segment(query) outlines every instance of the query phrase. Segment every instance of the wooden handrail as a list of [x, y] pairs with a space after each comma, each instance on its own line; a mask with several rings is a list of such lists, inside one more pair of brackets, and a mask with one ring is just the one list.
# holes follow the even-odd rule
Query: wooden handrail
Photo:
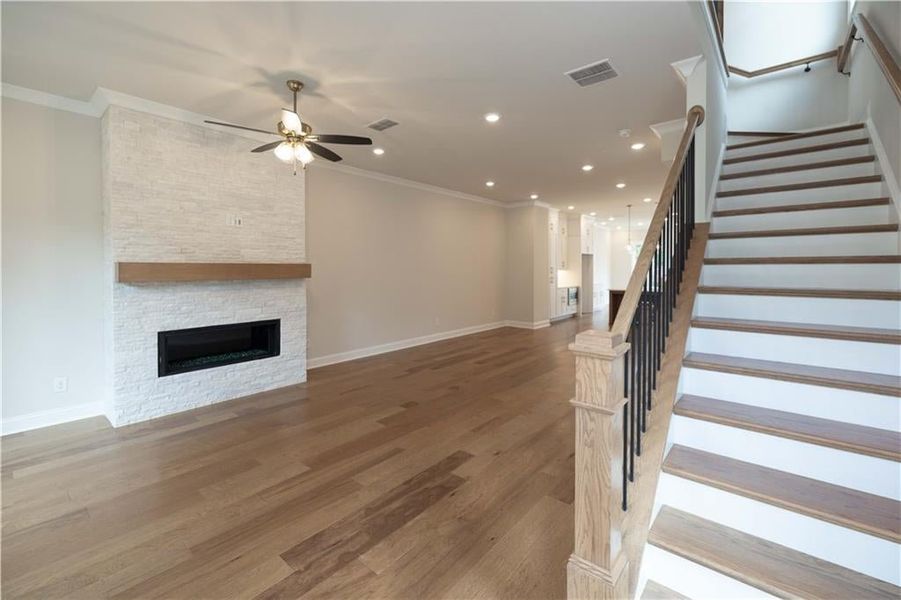
[[838, 55], [839, 50], [837, 49], [779, 64], [752, 71], [748, 71], [731, 65], [728, 68], [731, 73], [747, 78], [752, 78], [780, 71], [834, 57]]
[[628, 334], [642, 293], [642, 288], [657, 246], [689, 148], [696, 129], [704, 122], [705, 111], [701, 106], [695, 105], [687, 112], [687, 123], [673, 162], [667, 175], [661, 194], [623, 298], [610, 331], [614, 345], [622, 343]]
[[864, 44], [870, 48], [875, 60], [899, 102], [901, 102], [901, 69], [893, 56], [875, 30], [863, 14], [857, 12], [851, 21], [844, 43], [838, 50], [837, 69], [843, 73], [850, 57], [851, 48], [857, 32], [860, 31]]

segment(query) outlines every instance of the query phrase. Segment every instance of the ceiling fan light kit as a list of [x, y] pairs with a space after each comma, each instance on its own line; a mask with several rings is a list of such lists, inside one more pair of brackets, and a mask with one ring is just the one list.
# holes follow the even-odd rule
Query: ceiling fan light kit
[[331, 144], [372, 145], [372, 140], [368, 137], [334, 134], [314, 134], [311, 126], [302, 120], [297, 110], [298, 96], [304, 85], [300, 80], [287, 80], [287, 86], [293, 96], [293, 111], [286, 108], [281, 109], [281, 120], [277, 124], [277, 133], [249, 127], [214, 121], [206, 120], [206, 123], [272, 135], [281, 136], [281, 140], [261, 145], [251, 150], [251, 152], [258, 153], [272, 150], [274, 155], [280, 160], [294, 165], [294, 174], [296, 175], [298, 161], [304, 168], [315, 159], [315, 155], [333, 162], [341, 161], [342, 157], [316, 142]]

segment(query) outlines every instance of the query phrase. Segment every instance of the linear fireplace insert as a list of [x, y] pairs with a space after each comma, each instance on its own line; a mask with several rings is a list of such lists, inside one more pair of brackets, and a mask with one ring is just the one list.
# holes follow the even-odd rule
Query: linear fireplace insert
[[280, 320], [270, 320], [165, 331], [158, 333], [158, 373], [160, 377], [270, 357], [278, 356], [280, 352]]

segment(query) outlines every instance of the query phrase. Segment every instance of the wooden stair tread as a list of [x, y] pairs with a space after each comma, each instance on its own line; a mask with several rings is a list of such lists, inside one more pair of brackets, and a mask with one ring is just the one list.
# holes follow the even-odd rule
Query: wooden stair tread
[[798, 383], [818, 386], [852, 390], [888, 396], [901, 396], [901, 378], [891, 375], [808, 365], [731, 356], [691, 352], [683, 360], [683, 366], [688, 367]]
[[901, 539], [901, 503], [892, 499], [848, 488], [683, 446], [674, 445], [664, 461], [663, 471], [681, 477], [842, 526], [898, 543]]
[[648, 580], [642, 593], [641, 600], [688, 600], [690, 599], [663, 585], [652, 580]]
[[768, 264], [892, 264], [901, 263], [901, 255], [847, 255], [845, 256], [827, 256], [745, 257], [705, 258], [704, 264], [715, 265], [745, 265]]
[[720, 176], [720, 181], [738, 179], [752, 177], [795, 172], [800, 171], [813, 170], [841, 166], [870, 163], [875, 162], [876, 158], [873, 154], [862, 156], [845, 158], [795, 165], [791, 165], [726, 174]]
[[789, 212], [851, 208], [890, 205], [891, 199], [887, 197], [874, 198], [798, 204], [782, 205], [776, 205], [738, 209], [715, 210], [712, 217], [726, 217], [752, 215]]
[[769, 137], [782, 137], [792, 135], [797, 132], [784, 132], [762, 131], [727, 131], [727, 135], [740, 136], [745, 136], [752, 137], [750, 136]]
[[829, 143], [784, 150], [752, 155], [727, 158], [722, 161], [724, 165], [774, 158], [778, 158], [800, 154], [810, 153], [843, 148], [864, 145], [868, 145], [871, 141], [867, 138], [863, 138], [837, 142]]
[[893, 290], [866, 290], [844, 289], [808, 288], [774, 288], [727, 286], [698, 286], [698, 293], [707, 294], [736, 295], [783, 296], [794, 297], [831, 298], [867, 300], [901, 301], [901, 292]]
[[737, 319], [710, 317], [699, 317], [692, 320], [691, 325], [698, 328], [758, 333], [855, 341], [876, 343], [901, 344], [901, 331], [897, 330], [881, 328], [871, 328], [835, 325], [782, 322], [759, 320]]
[[898, 231], [899, 223], [889, 223], [890, 224], [821, 227], [746, 231], [713, 232], [708, 235], [709, 239], [738, 239], [758, 237], [783, 237], [817, 235], [835, 235], [892, 232]]
[[726, 150], [732, 150], [794, 140], [845, 132], [859, 130], [864, 128], [864, 124], [855, 124], [821, 129], [799, 133], [790, 134], [772, 139], [750, 141], [727, 146]]
[[802, 182], [769, 186], [765, 186], [718, 192], [716, 196], [720, 198], [771, 193], [815, 189], [872, 183], [878, 183], [882, 181], [882, 175], [867, 175], [865, 176], [851, 177], [836, 179]]
[[901, 589], [891, 584], [838, 565], [811, 556], [798, 551], [663, 505], [649, 533], [649, 542], [655, 546], [779, 597], [790, 598], [899, 598]]

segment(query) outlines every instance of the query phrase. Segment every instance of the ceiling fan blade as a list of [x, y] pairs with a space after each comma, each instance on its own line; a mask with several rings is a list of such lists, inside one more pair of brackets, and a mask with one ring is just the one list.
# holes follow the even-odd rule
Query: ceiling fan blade
[[277, 141], [268, 143], [255, 148], [251, 150], [251, 152], [258, 153], [267, 151], [275, 148], [280, 145], [283, 141]]
[[333, 134], [315, 134], [316, 141], [324, 143], [362, 145], [371, 145], [372, 141], [370, 138], [357, 136]]
[[226, 123], [222, 122], [219, 122], [208, 120], [203, 121], [206, 123], [229, 127], [250, 131], [273, 135], [281, 135], [276, 132], [272, 132], [259, 129]]
[[342, 157], [329, 149], [313, 142], [307, 141], [305, 144], [311, 152], [325, 159], [334, 162], [342, 161]]

